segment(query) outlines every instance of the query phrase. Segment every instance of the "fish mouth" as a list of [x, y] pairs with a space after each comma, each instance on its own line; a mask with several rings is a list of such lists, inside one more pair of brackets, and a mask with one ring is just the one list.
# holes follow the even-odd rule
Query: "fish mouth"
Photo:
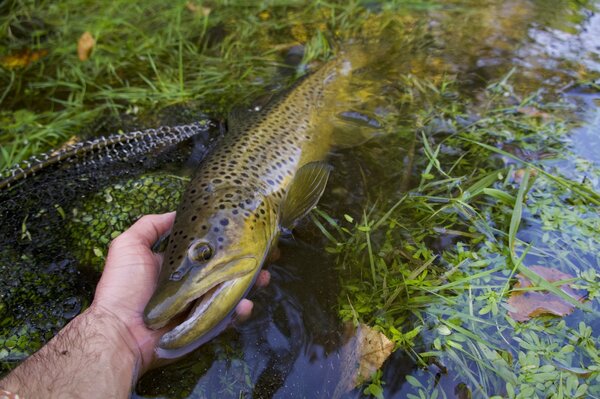
[[164, 334], [159, 342], [160, 347], [167, 349], [173, 345], [169, 343], [174, 341], [176, 337], [180, 336], [193, 327], [197, 322], [206, 312], [209, 307], [214, 301], [217, 296], [223, 291], [223, 289], [232, 284], [236, 279], [218, 283], [210, 288], [204, 293], [190, 300], [183, 310], [176, 315], [172, 320], [183, 320], [178, 325], [168, 332]]
[[192, 344], [196, 347], [212, 338], [226, 326], [237, 304], [247, 293], [255, 280], [259, 270], [256, 266], [258, 262], [253, 256], [245, 258], [239, 258], [227, 264], [232, 264], [231, 271], [235, 271], [234, 275], [225, 276], [199, 291], [187, 301], [182, 310], [169, 320], [179, 322], [176, 326], [162, 336], [159, 342], [159, 348], [170, 350], [177, 350]]

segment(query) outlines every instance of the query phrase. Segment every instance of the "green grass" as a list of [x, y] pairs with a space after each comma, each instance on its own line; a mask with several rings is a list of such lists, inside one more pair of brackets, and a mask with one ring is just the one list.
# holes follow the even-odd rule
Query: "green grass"
[[[388, 28], [401, 14], [387, 13], [384, 18], [374, 19], [358, 0], [305, 3], [297, 1], [267, 1], [263, 2], [223, 1], [207, 3], [180, 0], [168, 3], [152, 0], [141, 3], [119, 0], [102, 6], [81, 0], [43, 1], [39, 2], [21, 0], [3, 4], [0, 22], [0, 56], [12, 56], [24, 51], [47, 51], [47, 55], [23, 68], [0, 67], [0, 148], [0, 171], [35, 154], [57, 146], [74, 135], [105, 134], [114, 132], [98, 131], [93, 122], [108, 118], [118, 119], [124, 115], [136, 117], [134, 125], [152, 125], [152, 116], [157, 110], [173, 104], [194, 101], [213, 117], [225, 117], [234, 104], [253, 99], [270, 85], [289, 47], [300, 44], [307, 46], [305, 61], [330, 56], [333, 31], [337, 43], [360, 34], [366, 28], [371, 35]], [[77, 58], [77, 41], [86, 30], [97, 40], [89, 59], [83, 62]], [[429, 5], [424, 2], [399, 2], [384, 2], [384, 8], [391, 10], [409, 7], [413, 4]]]

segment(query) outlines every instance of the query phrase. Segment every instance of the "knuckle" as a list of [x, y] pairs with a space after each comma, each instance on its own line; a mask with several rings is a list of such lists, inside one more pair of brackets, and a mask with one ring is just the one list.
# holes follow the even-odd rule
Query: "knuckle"
[[122, 236], [126, 233], [122, 233], [111, 241], [108, 246], [109, 251], [115, 249], [113, 248], [117, 248], [123, 240]]

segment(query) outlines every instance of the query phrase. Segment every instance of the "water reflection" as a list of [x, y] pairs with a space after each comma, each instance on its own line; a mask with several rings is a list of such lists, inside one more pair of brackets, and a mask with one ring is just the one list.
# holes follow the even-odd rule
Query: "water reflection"
[[[563, 67], [567, 61], [573, 65], [580, 64], [582, 68], [593, 71], [600, 72], [600, 43], [598, 39], [600, 35], [600, 15], [584, 9], [580, 11], [578, 21], [574, 21], [577, 25], [564, 24], [564, 18], [557, 19], [560, 25], [556, 27], [535, 23], [529, 28], [528, 35], [534, 42], [516, 53], [524, 61], [524, 66], [530, 68], [537, 64], [549, 70], [556, 69], [562, 69], [566, 72], [570, 71]], [[578, 73], [577, 67], [572, 73]]]

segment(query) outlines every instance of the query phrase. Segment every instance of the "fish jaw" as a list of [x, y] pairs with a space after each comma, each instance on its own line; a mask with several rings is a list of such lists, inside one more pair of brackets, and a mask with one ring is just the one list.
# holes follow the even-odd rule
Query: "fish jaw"
[[[144, 312], [144, 320], [147, 326], [152, 329], [160, 329], [187, 310], [190, 304], [198, 299], [214, 288], [248, 275], [253, 276], [258, 273], [260, 265], [255, 257], [250, 256], [234, 259], [215, 269], [210, 273], [198, 276], [190, 275], [180, 281], [167, 281], [160, 285], [147, 305]], [[202, 316], [198, 313], [197, 317]], [[220, 315], [224, 317], [225, 313]], [[207, 307], [211, 306], [210, 302]]]
[[192, 345], [197, 346], [207, 341], [220, 332], [227, 324], [236, 306], [252, 287], [260, 269], [257, 268], [257, 271], [222, 283], [216, 286], [198, 300], [187, 319], [172, 330], [163, 335], [159, 342], [158, 347], [163, 350], [171, 351], [189, 347]]

